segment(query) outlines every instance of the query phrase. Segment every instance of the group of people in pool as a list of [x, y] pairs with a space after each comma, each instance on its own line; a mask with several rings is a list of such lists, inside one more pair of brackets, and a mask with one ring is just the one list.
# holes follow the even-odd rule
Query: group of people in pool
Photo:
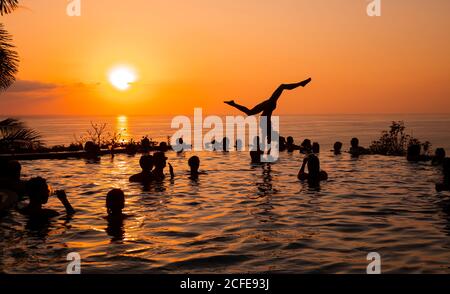
[[[65, 208], [67, 215], [73, 215], [75, 210], [70, 203], [64, 190], [59, 190], [53, 191], [51, 187], [43, 177], [34, 177], [26, 181], [21, 179], [21, 164], [15, 160], [0, 161], [0, 212], [14, 207], [26, 197], [30, 200], [27, 205], [18, 209], [20, 213], [28, 216], [36, 221], [41, 221], [60, 215], [55, 210], [45, 209], [44, 206], [48, 201], [49, 197], [56, 196], [61, 202]], [[166, 175], [164, 171], [167, 165], [167, 158], [164, 152], [157, 152], [152, 155], [146, 154], [141, 157], [139, 162], [142, 170], [140, 173], [133, 175], [129, 178], [129, 182], [136, 182], [144, 184], [148, 184], [155, 181], [161, 181], [165, 179]], [[125, 203], [124, 193], [119, 189], [113, 189], [107, 194], [106, 201], [106, 205], [108, 216], [115, 218], [120, 215]], [[192, 156], [188, 161], [190, 179], [194, 180], [198, 179], [199, 175], [206, 173], [199, 170], [200, 164], [200, 158], [197, 156]], [[169, 167], [170, 179], [174, 178], [173, 166], [169, 163]]]

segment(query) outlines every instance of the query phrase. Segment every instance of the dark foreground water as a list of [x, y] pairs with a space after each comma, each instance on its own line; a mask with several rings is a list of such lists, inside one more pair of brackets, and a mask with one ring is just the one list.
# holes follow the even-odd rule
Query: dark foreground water
[[[434, 183], [440, 179], [439, 170], [426, 164], [411, 164], [400, 158], [369, 156], [353, 159], [347, 154], [336, 157], [329, 152], [321, 153], [322, 167], [329, 172], [330, 180], [322, 184], [319, 190], [311, 189], [296, 180], [301, 158], [300, 154], [282, 154], [280, 162], [269, 166], [250, 166], [246, 154], [232, 152], [227, 154], [219, 153], [200, 153], [203, 168], [209, 172], [197, 182], [188, 180], [186, 160], [192, 154], [178, 155], [169, 153], [169, 161], [175, 166], [176, 178], [172, 183], [169, 179], [161, 185], [144, 188], [138, 184], [128, 184], [128, 176], [138, 171], [138, 157], [118, 156], [113, 160], [105, 156], [97, 165], [80, 160], [36, 161], [23, 163], [25, 176], [38, 174], [48, 178], [56, 189], [66, 188], [70, 200], [78, 212], [71, 220], [63, 216], [42, 227], [34, 228], [27, 226], [27, 219], [14, 211], [0, 220], [0, 271], [10, 273], [64, 273], [67, 264], [66, 255], [70, 252], [78, 252], [82, 258], [82, 272], [87, 273], [249, 273], [268, 272], [310, 273], [365, 273], [368, 253], [374, 251], [382, 255], [382, 272], [409, 273], [450, 273], [450, 209], [449, 194], [439, 194], [434, 191]], [[126, 212], [132, 216], [125, 221], [123, 230], [112, 230], [106, 225], [104, 204], [106, 192], [115, 187], [121, 187], [127, 194]], [[61, 206], [56, 199], [51, 199], [48, 206], [62, 211]]]

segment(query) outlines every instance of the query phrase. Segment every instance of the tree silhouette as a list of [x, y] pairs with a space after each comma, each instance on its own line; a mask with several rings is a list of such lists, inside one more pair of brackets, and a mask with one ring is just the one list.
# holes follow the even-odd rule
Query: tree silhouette
[[[7, 32], [2, 23], [0, 23], [0, 91], [6, 90], [9, 86], [10, 87], [15, 80], [15, 75], [18, 70], [18, 63], [19, 61], [17, 52], [14, 49], [14, 45], [11, 43], [12, 39], [11, 35]], [[7, 14], [13, 11], [18, 5], [18, 0], [0, 0], [0, 14], [2, 15]]]

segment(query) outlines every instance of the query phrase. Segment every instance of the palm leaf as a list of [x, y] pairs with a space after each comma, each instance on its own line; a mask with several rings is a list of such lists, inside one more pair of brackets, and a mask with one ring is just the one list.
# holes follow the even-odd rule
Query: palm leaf
[[0, 150], [7, 150], [19, 148], [22, 149], [29, 149], [38, 146], [42, 145], [40, 132], [39, 134], [35, 129], [27, 128], [23, 122], [16, 119], [8, 118], [0, 122]]
[[3, 24], [0, 23], [0, 91], [5, 90], [15, 81], [15, 75], [18, 70], [18, 63], [19, 61], [17, 52], [14, 49], [14, 45], [11, 44], [12, 38], [9, 34], [4, 28]]
[[18, 0], [0, 0], [0, 14], [2, 15], [7, 14], [11, 12], [18, 6]]

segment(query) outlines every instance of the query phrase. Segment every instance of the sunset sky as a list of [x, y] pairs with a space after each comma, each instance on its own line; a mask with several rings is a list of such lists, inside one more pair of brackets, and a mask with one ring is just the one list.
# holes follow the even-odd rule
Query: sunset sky
[[[311, 76], [314, 81], [306, 88], [287, 93], [281, 99], [276, 114], [367, 113], [441, 113], [450, 110], [450, 0], [382, 0], [382, 17], [369, 17], [366, 13], [367, 0], [170, 0], [82, 0], [82, 16], [69, 18], [66, 13], [67, 0], [21, 0], [21, 7], [9, 15], [1, 17], [7, 29], [13, 36], [20, 58], [20, 67], [16, 84], [7, 91], [0, 94], [0, 115], [48, 114], [99, 115], [164, 115], [193, 114], [193, 107], [203, 107], [206, 114], [237, 113], [221, 101], [230, 99], [251, 106], [268, 97], [280, 83], [300, 81]], [[108, 80], [108, 72], [117, 65], [126, 65], [136, 72], [138, 80], [127, 90], [121, 91], [113, 87]]]

